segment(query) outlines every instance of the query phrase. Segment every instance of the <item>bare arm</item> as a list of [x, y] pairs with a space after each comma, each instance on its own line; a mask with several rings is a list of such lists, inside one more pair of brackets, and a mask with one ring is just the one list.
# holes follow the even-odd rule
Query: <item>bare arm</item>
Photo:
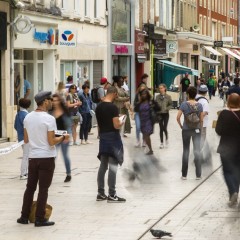
[[24, 128], [24, 143], [28, 143], [29, 142], [28, 135], [26, 128]]
[[28, 98], [30, 94], [30, 89], [27, 89], [26, 94], [25, 93], [24, 98]]
[[55, 136], [55, 132], [53, 131], [48, 131], [47, 136], [49, 145], [52, 146], [56, 145], [56, 144], [60, 143], [65, 140], [65, 141], [69, 139], [69, 134], [65, 134], [61, 136], [57, 137]]
[[177, 121], [181, 129], [182, 129], [183, 125], [182, 127], [181, 118], [183, 112], [180, 110], [178, 110], [177, 117]]
[[119, 121], [119, 117], [114, 117], [113, 120], [113, 125], [115, 129], [120, 129], [121, 127], [124, 123], [121, 123], [120, 119]]

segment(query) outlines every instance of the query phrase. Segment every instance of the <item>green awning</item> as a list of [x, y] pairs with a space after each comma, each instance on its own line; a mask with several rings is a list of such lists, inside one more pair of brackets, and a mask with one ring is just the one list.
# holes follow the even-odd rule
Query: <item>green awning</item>
[[155, 64], [157, 64], [156, 69], [157, 70], [156, 77], [156, 84], [158, 85], [161, 83], [165, 83], [169, 89], [170, 85], [174, 82], [175, 77], [181, 74], [189, 73], [187, 74], [192, 75], [198, 76], [198, 70], [192, 69], [182, 65], [178, 64], [165, 60], [160, 60]]

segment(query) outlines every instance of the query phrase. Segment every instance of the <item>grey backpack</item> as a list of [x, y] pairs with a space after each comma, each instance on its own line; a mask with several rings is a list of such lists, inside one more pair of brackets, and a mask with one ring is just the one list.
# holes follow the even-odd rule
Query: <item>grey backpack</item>
[[187, 104], [191, 111], [190, 113], [185, 115], [185, 120], [187, 125], [189, 129], [198, 129], [199, 127], [200, 119], [199, 117], [198, 106], [197, 104], [193, 105], [192, 105], [188, 103]]

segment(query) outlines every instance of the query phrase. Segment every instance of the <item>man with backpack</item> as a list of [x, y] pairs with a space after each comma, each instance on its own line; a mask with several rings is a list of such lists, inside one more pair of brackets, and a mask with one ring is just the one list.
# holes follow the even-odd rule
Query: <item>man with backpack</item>
[[106, 93], [107, 87], [109, 84], [107, 80], [107, 78], [103, 77], [102, 77], [100, 81], [100, 86], [96, 87], [97, 88], [92, 89], [91, 94], [92, 101], [97, 104], [103, 101], [105, 97]]
[[[202, 105], [195, 100], [197, 93], [197, 88], [190, 86], [187, 90], [187, 95], [188, 101], [184, 101], [180, 106], [177, 116], [177, 121], [182, 130], [183, 151], [182, 160], [182, 180], [187, 180], [188, 165], [190, 149], [190, 145], [191, 137], [193, 142], [194, 160], [196, 171], [196, 180], [201, 180], [201, 158], [200, 149], [201, 133], [203, 121], [203, 110]], [[181, 121], [181, 116], [184, 115], [184, 121], [182, 125]]]
[[[195, 100], [201, 104], [203, 108], [203, 125], [201, 133], [201, 147], [203, 161], [205, 162], [211, 158], [211, 154], [210, 149], [206, 140], [206, 134], [208, 123], [209, 107], [209, 103], [206, 97], [208, 91], [208, 87], [205, 85], [201, 85], [199, 88], [199, 90]], [[203, 146], [205, 150], [203, 153]], [[204, 154], [205, 157], [203, 157]]]

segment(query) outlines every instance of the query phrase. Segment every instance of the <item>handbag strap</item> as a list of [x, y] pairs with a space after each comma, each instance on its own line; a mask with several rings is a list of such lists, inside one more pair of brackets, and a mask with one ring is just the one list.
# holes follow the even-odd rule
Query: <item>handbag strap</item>
[[240, 119], [238, 115], [233, 111], [231, 111], [236, 117], [240, 123]]

